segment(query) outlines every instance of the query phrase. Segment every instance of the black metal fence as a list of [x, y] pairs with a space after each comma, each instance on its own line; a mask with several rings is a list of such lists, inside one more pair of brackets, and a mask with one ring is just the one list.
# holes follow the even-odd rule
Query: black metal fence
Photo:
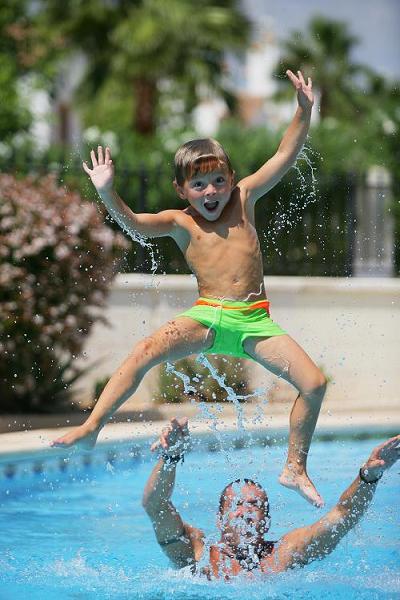
[[[352, 175], [321, 176], [314, 182], [311, 173], [292, 170], [279, 185], [258, 202], [256, 209], [256, 224], [260, 239], [266, 275], [350, 276], [353, 272], [353, 267], [356, 221], [356, 190], [361, 183]], [[134, 212], [155, 212], [169, 208], [182, 208], [186, 205], [177, 198], [172, 185], [172, 171], [162, 166], [148, 168], [144, 164], [135, 170], [118, 164], [116, 172], [116, 188], [121, 196]], [[48, 173], [55, 173], [61, 183], [79, 189], [83, 196], [92, 202], [96, 197], [95, 191], [82, 169], [80, 162], [69, 160], [37, 163], [26, 161], [22, 164], [0, 164], [0, 169], [20, 175], [33, 174], [41, 176]], [[188, 268], [179, 250], [170, 238], [162, 238], [152, 241], [159, 273], [189, 273]], [[149, 272], [152, 267], [151, 252], [134, 243], [123, 264], [124, 271]], [[119, 227], [113, 222], [112, 227]]]

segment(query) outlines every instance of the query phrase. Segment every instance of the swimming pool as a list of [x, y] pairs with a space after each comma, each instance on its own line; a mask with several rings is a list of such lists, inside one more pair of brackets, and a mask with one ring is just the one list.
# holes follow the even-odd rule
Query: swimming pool
[[[99, 449], [92, 454], [67, 460], [56, 458], [44, 468], [37, 460], [30, 471], [23, 468], [25, 457], [7, 466], [9, 472], [1, 482], [0, 600], [107, 599], [180, 600], [241, 598], [261, 600], [265, 598], [347, 598], [400, 598], [399, 558], [399, 468], [396, 464], [380, 483], [373, 503], [360, 525], [344, 539], [332, 555], [303, 569], [267, 578], [238, 579], [229, 583], [211, 582], [172, 570], [156, 542], [150, 523], [141, 506], [142, 491], [153, 464], [149, 453], [142, 454], [140, 445], [124, 444], [117, 448]], [[321, 514], [294, 493], [278, 485], [276, 481], [285, 457], [286, 444], [275, 443], [271, 439], [258, 441], [253, 447], [237, 448], [226, 453], [209, 451], [219, 445], [210, 442], [193, 451], [179, 468], [174, 501], [186, 521], [201, 527], [209, 534], [216, 534], [215, 518], [219, 494], [228, 481], [242, 475], [258, 480], [267, 490], [270, 498], [272, 522], [269, 538], [276, 539], [288, 530], [315, 521]], [[336, 441], [314, 441], [308, 468], [330, 508], [356, 475], [358, 467], [378, 441], [374, 440], [340, 439]]]

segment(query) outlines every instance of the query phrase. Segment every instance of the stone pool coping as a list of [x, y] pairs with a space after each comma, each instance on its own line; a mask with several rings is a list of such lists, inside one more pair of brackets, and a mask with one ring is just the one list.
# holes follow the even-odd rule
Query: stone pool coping
[[[139, 422], [117, 423], [110, 423], [101, 431], [95, 449], [91, 452], [73, 448], [69, 449], [51, 448], [49, 442], [71, 428], [48, 429], [21, 431], [0, 435], [0, 493], [10, 494], [13, 490], [29, 489], [33, 485], [48, 485], [59, 482], [63, 477], [78, 478], [92, 477], [96, 468], [111, 470], [120, 465], [131, 468], [138, 461], [149, 461], [155, 458], [150, 451], [151, 442], [156, 440], [165, 422], [143, 423]], [[194, 450], [212, 452], [220, 450], [222, 440], [224, 447], [235, 449], [251, 445], [255, 447], [287, 444], [288, 426], [288, 414], [264, 416], [262, 426], [247, 419], [245, 432], [238, 430], [236, 420], [223, 414], [218, 420], [218, 432], [223, 437], [220, 441], [212, 428], [213, 420], [194, 413], [190, 419], [190, 427]], [[371, 439], [371, 448], [385, 439], [398, 433], [400, 429], [398, 413], [358, 414], [345, 413], [341, 415], [325, 413], [321, 416], [313, 439], [324, 441], [360, 439]]]

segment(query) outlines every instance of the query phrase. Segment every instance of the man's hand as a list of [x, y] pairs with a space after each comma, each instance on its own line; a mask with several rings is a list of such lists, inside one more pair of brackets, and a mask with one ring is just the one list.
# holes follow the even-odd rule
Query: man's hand
[[370, 504], [378, 485], [371, 485], [378, 480], [384, 471], [390, 468], [400, 457], [400, 434], [375, 447], [368, 460], [362, 468], [363, 476], [369, 484], [365, 484], [358, 475], [349, 487], [344, 491], [336, 505], [325, 515], [314, 524], [294, 530], [282, 537], [279, 544], [280, 555], [288, 568], [298, 565], [304, 565], [314, 560], [323, 558], [333, 551], [342, 538], [358, 523]]
[[97, 158], [94, 150], [92, 150], [90, 154], [92, 162], [92, 169], [90, 169], [85, 161], [83, 163], [83, 169], [88, 174], [91, 179], [93, 184], [99, 193], [102, 192], [111, 190], [114, 177], [114, 166], [111, 157], [110, 149], [107, 146], [104, 154], [102, 146], [98, 146], [98, 154]]
[[151, 445], [151, 451], [154, 451], [161, 447], [164, 452], [171, 456], [175, 456], [183, 454], [188, 449], [190, 442], [190, 436], [188, 426], [188, 419], [185, 417], [178, 419], [174, 417], [167, 426], [163, 429], [159, 439]]
[[302, 71], [297, 71], [298, 76], [296, 77], [292, 71], [288, 70], [287, 69], [286, 73], [293, 85], [297, 91], [297, 97], [299, 106], [304, 109], [311, 110], [314, 102], [314, 98], [312, 90], [312, 82], [310, 77], [308, 77], [307, 85], [301, 72]]
[[362, 467], [364, 479], [373, 481], [378, 479], [384, 471], [390, 468], [400, 457], [400, 434], [386, 441], [375, 448], [374, 449], [366, 463]]

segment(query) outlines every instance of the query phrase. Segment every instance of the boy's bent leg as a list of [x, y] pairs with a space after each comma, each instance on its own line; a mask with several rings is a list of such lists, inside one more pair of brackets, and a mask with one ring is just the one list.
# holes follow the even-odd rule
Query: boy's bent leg
[[130, 354], [111, 377], [99, 398], [92, 412], [84, 424], [52, 442], [53, 446], [68, 447], [77, 443], [88, 450], [95, 445], [98, 434], [103, 426], [114, 412], [134, 393], [147, 371], [156, 365], [167, 360], [174, 361], [189, 355], [199, 353], [211, 347], [214, 339], [214, 332], [201, 324], [187, 317], [179, 317], [169, 322], [154, 333], [138, 343]]
[[279, 479], [281, 484], [296, 490], [311, 503], [317, 506], [323, 506], [323, 501], [307, 473], [307, 456], [326, 389], [326, 378], [320, 370], [302, 348], [288, 334], [269, 338], [247, 338], [244, 344], [245, 351], [260, 364], [275, 374], [283, 378], [296, 387], [299, 393], [291, 410], [288, 454], [286, 464]]

